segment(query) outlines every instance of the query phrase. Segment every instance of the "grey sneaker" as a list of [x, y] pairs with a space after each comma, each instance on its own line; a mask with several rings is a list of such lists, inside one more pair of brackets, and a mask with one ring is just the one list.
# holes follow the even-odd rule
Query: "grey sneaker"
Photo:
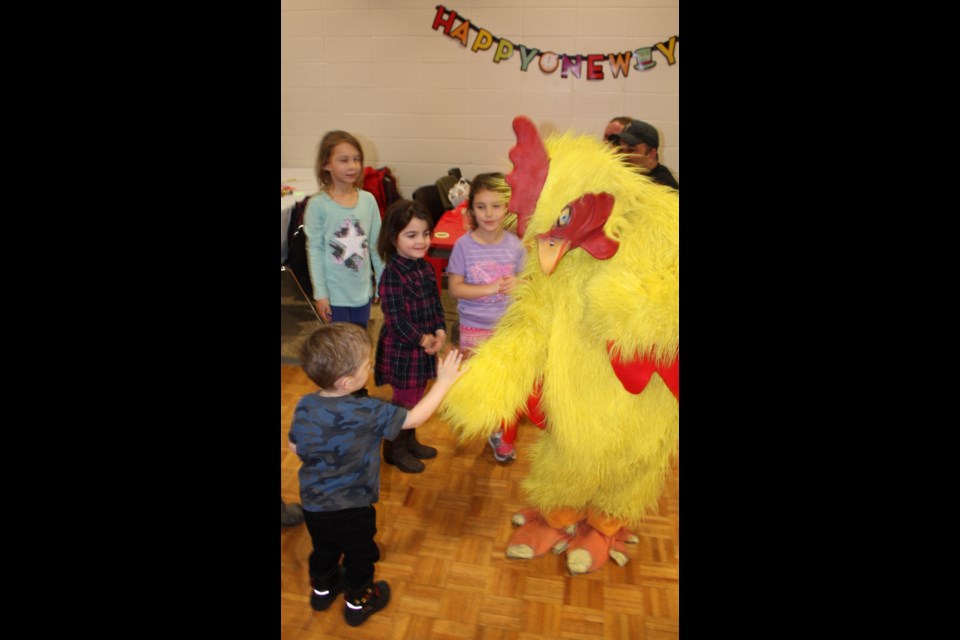
[[300, 524], [304, 519], [302, 508], [300, 504], [288, 504], [282, 503], [281, 508], [281, 525], [286, 527], [293, 526]]
[[517, 455], [514, 445], [507, 443], [502, 440], [502, 434], [498, 432], [493, 434], [488, 438], [488, 442], [493, 449], [495, 459], [500, 462], [505, 462], [511, 460], [516, 459]]

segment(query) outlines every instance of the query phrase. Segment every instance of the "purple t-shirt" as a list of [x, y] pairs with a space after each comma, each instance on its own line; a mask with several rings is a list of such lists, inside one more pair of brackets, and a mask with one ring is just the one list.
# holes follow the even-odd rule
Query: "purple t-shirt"
[[[446, 270], [448, 274], [463, 275], [465, 284], [487, 284], [507, 275], [515, 276], [521, 271], [526, 252], [519, 238], [513, 233], [506, 231], [498, 244], [492, 245], [479, 244], [473, 237], [471, 233], [467, 233], [457, 240], [452, 250]], [[458, 300], [459, 322], [465, 326], [483, 329], [493, 329], [505, 311], [509, 301], [509, 295], [500, 293], [469, 300]]]

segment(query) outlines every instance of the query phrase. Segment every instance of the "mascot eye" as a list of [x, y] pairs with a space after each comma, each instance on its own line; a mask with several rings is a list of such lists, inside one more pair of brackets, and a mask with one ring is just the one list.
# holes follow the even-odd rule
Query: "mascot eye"
[[565, 206], [562, 210], [560, 217], [557, 220], [556, 226], [561, 227], [565, 226], [569, 223], [572, 216], [572, 212], [570, 206]]

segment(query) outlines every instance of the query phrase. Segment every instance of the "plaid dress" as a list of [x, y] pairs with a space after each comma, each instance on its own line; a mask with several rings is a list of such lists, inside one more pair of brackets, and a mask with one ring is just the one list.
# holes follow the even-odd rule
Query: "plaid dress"
[[423, 259], [414, 260], [396, 255], [386, 265], [378, 288], [384, 320], [378, 339], [375, 369], [375, 384], [379, 386], [387, 384], [404, 389], [425, 387], [429, 379], [436, 378], [437, 370], [436, 355], [428, 355], [419, 344], [423, 334], [432, 334], [440, 329], [447, 330], [437, 283], [432, 267]]

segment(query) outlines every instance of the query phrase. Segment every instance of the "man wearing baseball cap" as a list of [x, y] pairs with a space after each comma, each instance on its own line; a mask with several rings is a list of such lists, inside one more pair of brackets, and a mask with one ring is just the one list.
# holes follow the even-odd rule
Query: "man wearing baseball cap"
[[606, 140], [619, 147], [620, 151], [626, 155], [626, 160], [644, 170], [656, 182], [679, 190], [679, 185], [669, 169], [664, 165], [660, 164], [658, 158], [659, 136], [657, 130], [648, 123], [634, 119], [618, 133], [611, 133], [607, 135]]
[[618, 134], [622, 132], [626, 126], [632, 122], [632, 118], [625, 116], [619, 116], [611, 119], [607, 125], [604, 132], [603, 137], [604, 140], [608, 140], [611, 134]]

